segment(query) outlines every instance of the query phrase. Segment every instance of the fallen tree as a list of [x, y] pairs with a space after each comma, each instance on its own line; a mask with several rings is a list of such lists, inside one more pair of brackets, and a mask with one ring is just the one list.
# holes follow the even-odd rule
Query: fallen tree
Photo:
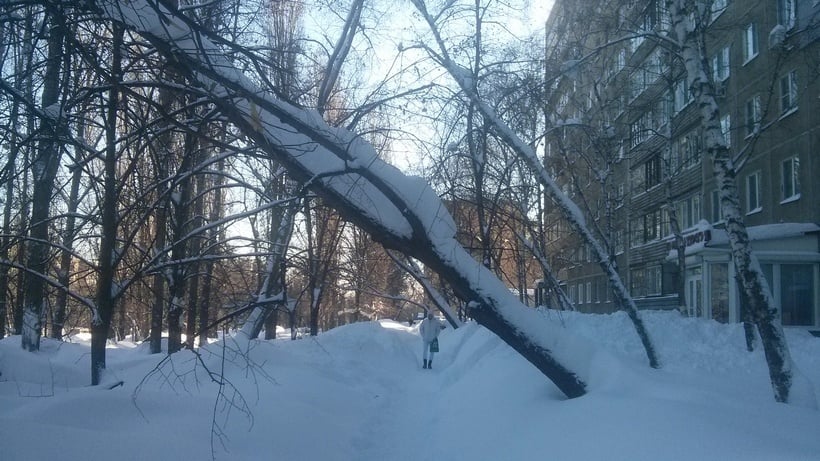
[[441, 201], [423, 179], [407, 176], [378, 158], [372, 146], [350, 131], [328, 126], [318, 112], [300, 108], [261, 90], [226, 58], [226, 49], [241, 52], [238, 46], [211, 33], [183, 14], [155, 0], [135, 0], [130, 2], [100, 1], [85, 4], [89, 12], [102, 20], [112, 21], [145, 38], [196, 85], [189, 90], [207, 99], [259, 149], [279, 161], [293, 178], [307, 186], [350, 221], [370, 233], [374, 239], [387, 248], [399, 251], [422, 262], [449, 283], [459, 297], [470, 304], [472, 316], [532, 363], [568, 397], [578, 397], [586, 393], [586, 380], [578, 371], [588, 369], [591, 351], [556, 326], [538, 320], [538, 315], [521, 304], [492, 273], [472, 258], [455, 239], [455, 224]]

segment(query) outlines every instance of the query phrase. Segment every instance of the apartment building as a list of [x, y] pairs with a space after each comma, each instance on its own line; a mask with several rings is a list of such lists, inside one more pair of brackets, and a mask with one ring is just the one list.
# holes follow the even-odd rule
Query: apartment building
[[[585, 1], [557, 0], [547, 25], [547, 63], [562, 71], [551, 87], [554, 114], [545, 144], [545, 165], [587, 214], [587, 220], [606, 247], [639, 307], [675, 309], [682, 305], [686, 314], [726, 322], [740, 322], [744, 312], [721, 215], [711, 160], [704, 155], [700, 114], [685, 83], [685, 72], [676, 48], [665, 39], [670, 21], [662, 1]], [[700, 14], [707, 27], [704, 37], [712, 80], [717, 88], [722, 130], [736, 159], [736, 184], [753, 250], [768, 281], [784, 325], [820, 329], [820, 3], [816, 0], [715, 0]], [[617, 309], [610, 300], [607, 282], [587, 249], [554, 214], [546, 217], [547, 238], [563, 287], [580, 311], [608, 313]], [[682, 258], [674, 238], [675, 220], [683, 238]]]

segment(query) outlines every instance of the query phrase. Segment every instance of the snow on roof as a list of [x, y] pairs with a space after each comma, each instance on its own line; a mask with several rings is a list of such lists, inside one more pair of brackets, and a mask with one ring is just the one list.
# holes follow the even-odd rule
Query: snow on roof
[[[755, 241], [794, 237], [820, 231], [820, 226], [814, 223], [778, 223], [764, 225], [747, 227], [750, 240]], [[725, 229], [712, 229], [711, 234], [711, 239], [706, 246], [724, 245], [728, 243], [728, 236]]]

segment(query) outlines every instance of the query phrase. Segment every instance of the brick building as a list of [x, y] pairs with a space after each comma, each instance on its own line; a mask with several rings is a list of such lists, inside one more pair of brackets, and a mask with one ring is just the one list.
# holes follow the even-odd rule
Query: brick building
[[[685, 72], [674, 47], [665, 38], [670, 23], [662, 1], [557, 0], [547, 24], [547, 62], [562, 73], [551, 85], [553, 116], [545, 143], [545, 163], [570, 196], [586, 210], [588, 220], [609, 250], [639, 308], [676, 308], [683, 295], [686, 314], [734, 323], [742, 318], [742, 305], [719, 209], [712, 162], [703, 152], [700, 115], [685, 84]], [[718, 91], [722, 128], [738, 164], [736, 182], [753, 250], [767, 278], [784, 325], [820, 328], [820, 123], [820, 2], [813, 0], [714, 0], [702, 18], [708, 25], [704, 38], [711, 75]], [[553, 261], [566, 290], [580, 311], [610, 312], [616, 309], [610, 300], [607, 283], [590, 254], [567, 229], [558, 215], [550, 215], [544, 220]], [[685, 258], [679, 260], [673, 236], [673, 216], [677, 217], [685, 244]]]

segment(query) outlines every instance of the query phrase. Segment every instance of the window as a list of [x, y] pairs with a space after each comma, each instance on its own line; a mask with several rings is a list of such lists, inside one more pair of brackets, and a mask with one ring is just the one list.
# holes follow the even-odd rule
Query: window
[[709, 265], [709, 273], [710, 289], [708, 295], [711, 311], [711, 318], [719, 322], [726, 323], [730, 320], [729, 294], [729, 279], [728, 264], [724, 263], [713, 263]]
[[660, 295], [662, 292], [662, 271], [661, 266], [652, 266], [650, 267], [634, 269], [630, 271], [630, 294], [635, 297], [642, 297], [654, 295]]
[[796, 0], [777, 0], [778, 8], [778, 23], [788, 30], [791, 29], [795, 26], [796, 18]]
[[662, 213], [660, 209], [647, 213], [644, 217], [644, 233], [643, 231], [644, 242], [649, 242], [661, 238]]
[[641, 297], [645, 296], [646, 291], [645, 278], [645, 272], [643, 268], [639, 269], [633, 269], [630, 273], [630, 294], [634, 297]]
[[586, 299], [587, 303], [592, 303], [592, 285], [590, 281], [586, 281]]
[[711, 20], [713, 21], [724, 12], [727, 7], [728, 0], [713, 0], [711, 7]]
[[713, 81], [717, 82], [721, 82], [727, 79], [730, 74], [730, 69], [729, 54], [730, 48], [727, 46], [719, 50], [712, 58], [712, 65]]
[[685, 78], [683, 78], [674, 83], [674, 107], [675, 113], [679, 112], [689, 104], [693, 99], [693, 95], [689, 88], [688, 83]]
[[645, 175], [644, 170], [642, 165], [637, 168], [631, 169], [630, 172], [630, 182], [632, 186], [632, 194], [637, 195], [645, 192], [645, 183], [644, 185]]
[[682, 230], [695, 226], [701, 219], [701, 196], [698, 194], [693, 195], [679, 200], [676, 205], [677, 217], [679, 225]]
[[661, 183], [661, 165], [660, 156], [656, 155], [644, 164], [645, 174], [645, 185], [647, 190]]
[[630, 124], [630, 135], [631, 147], [635, 147], [639, 145], [647, 139], [648, 135], [648, 131], [646, 125], [646, 119], [643, 115], [636, 120]]
[[720, 121], [721, 129], [725, 142], [727, 147], [731, 148], [731, 123], [730, 114], [725, 114], [727, 115], [722, 116]]
[[693, 131], [681, 137], [671, 146], [671, 150], [669, 164], [670, 172], [674, 174], [679, 168], [689, 168], [700, 164], [700, 155], [701, 147], [700, 138], [697, 131]]
[[647, 295], [660, 295], [662, 292], [662, 271], [660, 266], [653, 266], [646, 269]]
[[761, 268], [770, 286], [774, 299], [778, 301], [782, 324], [790, 326], [815, 326], [817, 322], [815, 307], [817, 292], [813, 280], [817, 275], [818, 264], [762, 264]]
[[762, 210], [760, 184], [760, 172], [755, 172], [746, 177], [746, 183], [747, 214], [755, 213]]
[[711, 223], [717, 223], [722, 221], [722, 214], [720, 201], [719, 194], [719, 190], [713, 190], [711, 196], [712, 197], [711, 204], [712, 205], [711, 212]]
[[623, 235], [624, 235], [622, 230], [616, 230], [613, 235], [613, 245], [615, 254], [622, 254], [625, 250]]
[[664, 213], [659, 209], [651, 212], [648, 212], [643, 216], [631, 219], [630, 222], [630, 247], [636, 247], [661, 238], [662, 226], [662, 218]]
[[689, 227], [696, 225], [702, 219], [701, 202], [701, 196], [698, 194], [691, 196], [687, 201], [690, 208], [690, 219]]
[[631, 220], [630, 221], [630, 247], [636, 247], [644, 243], [644, 239], [643, 218], [636, 218]]
[[784, 160], [781, 164], [781, 176], [782, 180], [781, 185], [781, 195], [784, 202], [794, 200], [800, 197], [800, 188], [798, 175], [799, 171], [799, 158], [796, 156]]
[[783, 325], [797, 325], [810, 326], [815, 324], [814, 312], [813, 308], [815, 295], [814, 291], [813, 272], [811, 265], [807, 264], [780, 264], [780, 304], [782, 321]]
[[655, 49], [647, 58], [642, 66], [644, 73], [644, 83], [646, 87], [657, 80], [664, 72], [664, 66], [659, 49]]
[[755, 23], [750, 23], [744, 28], [743, 47], [744, 65], [758, 55], [758, 38], [757, 29]]
[[761, 103], [760, 96], [756, 95], [748, 100], [745, 105], [745, 119], [746, 137], [750, 136], [756, 132], [759, 128], [761, 117]]
[[781, 114], [786, 114], [797, 109], [797, 82], [796, 71], [793, 70], [780, 79], [780, 92]]
[[616, 72], [619, 71], [625, 67], [626, 63], [626, 50], [622, 48], [619, 51], [616, 58]]

